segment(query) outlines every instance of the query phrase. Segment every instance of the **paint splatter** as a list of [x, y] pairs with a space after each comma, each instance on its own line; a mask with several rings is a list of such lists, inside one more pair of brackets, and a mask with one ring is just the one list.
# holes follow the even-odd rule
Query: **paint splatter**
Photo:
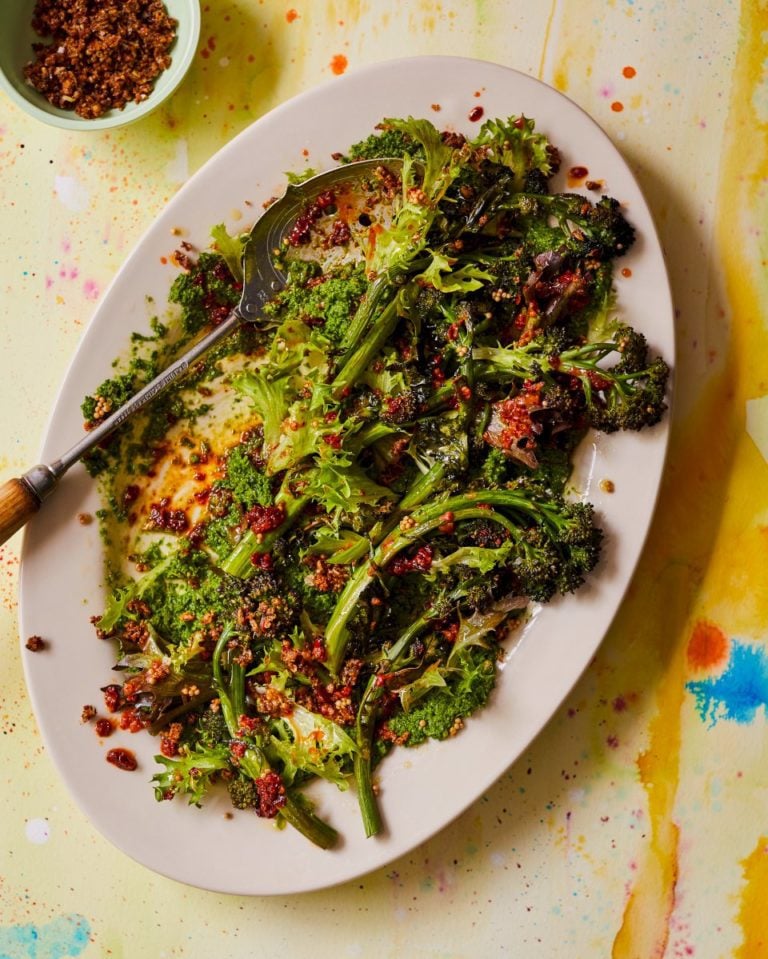
[[50, 825], [47, 819], [34, 818], [27, 821], [25, 827], [25, 835], [30, 842], [36, 845], [41, 845], [47, 842], [50, 837], [51, 830]]
[[300, 15], [295, 9], [291, 8], [286, 13], [286, 22], [291, 23], [298, 19]]
[[729, 644], [725, 633], [716, 625], [701, 619], [694, 626], [687, 648], [688, 663], [692, 670], [703, 671], [723, 666], [727, 660]]
[[727, 669], [716, 678], [689, 682], [686, 687], [694, 695], [696, 708], [701, 718], [711, 727], [721, 720], [730, 720], [743, 724], [752, 722], [761, 706], [768, 716], [768, 654], [764, 648], [733, 641], [730, 660]]
[[56, 175], [54, 183], [54, 190], [59, 200], [66, 208], [73, 212], [82, 212], [89, 206], [89, 193], [85, 186], [74, 177]]
[[188, 179], [189, 175], [188, 144], [186, 139], [180, 138], [175, 142], [175, 152], [172, 160], [165, 165], [165, 175], [168, 181], [179, 185]]
[[330, 65], [332, 72], [336, 75], [341, 75], [346, 71], [348, 64], [347, 57], [342, 54], [337, 54], [332, 57]]
[[614, 112], [622, 112], [624, 109], [624, 104], [620, 101], [613, 101], [611, 104], [611, 110]]
[[90, 925], [84, 916], [76, 914], [70, 914], [55, 919], [47, 924], [37, 925], [16, 925], [0, 928], [0, 959], [61, 959], [79, 956], [89, 943]]
[[97, 300], [100, 292], [99, 287], [94, 280], [88, 279], [83, 285], [83, 293], [86, 299], [93, 301]]
[[755, 959], [766, 954], [768, 950], [768, 912], [765, 908], [765, 891], [768, 887], [768, 837], [761, 836], [753, 852], [741, 862], [745, 881], [740, 898], [739, 920], [743, 933], [742, 943], [734, 954], [735, 959]]
[[627, 66], [623, 67], [622, 74], [625, 78], [630, 79], [634, 78], [636, 75], [636, 69], [632, 66]]

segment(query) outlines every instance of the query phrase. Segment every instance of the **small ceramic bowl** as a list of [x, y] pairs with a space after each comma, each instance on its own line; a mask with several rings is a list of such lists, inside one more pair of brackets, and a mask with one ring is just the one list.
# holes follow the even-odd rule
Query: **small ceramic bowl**
[[180, 84], [194, 57], [200, 33], [200, 11], [199, 0], [164, 0], [169, 15], [178, 21], [176, 38], [171, 49], [172, 64], [156, 79], [153, 91], [147, 99], [139, 103], [130, 102], [121, 110], [109, 110], [98, 118], [88, 119], [78, 116], [75, 112], [56, 108], [27, 82], [24, 76], [24, 66], [33, 59], [32, 43], [42, 40], [32, 29], [31, 22], [35, 0], [0, 0], [0, 86], [16, 104], [36, 119], [60, 128], [85, 131], [112, 128], [132, 123], [157, 108]]

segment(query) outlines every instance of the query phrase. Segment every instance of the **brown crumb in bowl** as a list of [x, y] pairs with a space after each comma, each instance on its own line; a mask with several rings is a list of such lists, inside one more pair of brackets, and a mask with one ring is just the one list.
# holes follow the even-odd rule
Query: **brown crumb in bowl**
[[32, 652], [38, 652], [43, 650], [46, 646], [45, 641], [40, 636], [34, 635], [28, 638], [25, 644], [26, 648]]
[[23, 72], [28, 82], [56, 107], [74, 111], [84, 119], [94, 119], [111, 109], [121, 109], [130, 101], [142, 102], [151, 94], [156, 79], [171, 63], [169, 50], [176, 36], [177, 21], [169, 17], [161, 0], [36, 0], [31, 26], [42, 37], [51, 38], [51, 43], [33, 43], [35, 60], [27, 64]]

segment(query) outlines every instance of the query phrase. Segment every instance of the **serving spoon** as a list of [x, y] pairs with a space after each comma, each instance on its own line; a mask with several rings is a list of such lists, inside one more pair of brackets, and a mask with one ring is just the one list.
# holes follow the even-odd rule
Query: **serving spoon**
[[[218, 325], [117, 410], [52, 463], [36, 465], [19, 477], [8, 480], [0, 488], [0, 545], [6, 541], [35, 515], [67, 471], [122, 424], [183, 376], [194, 362], [244, 322], [257, 322], [265, 306], [286, 284], [287, 276], [276, 267], [273, 261], [273, 251], [285, 249], [291, 230], [299, 228], [298, 219], [315, 205], [316, 218], [305, 221], [309, 229], [323, 214], [347, 222], [352, 217], [365, 214], [364, 226], [369, 226], [372, 208], [360, 190], [361, 184], [396, 170], [400, 173], [402, 160], [360, 160], [314, 176], [299, 184], [290, 184], [281, 198], [272, 204], [254, 225], [244, 245], [242, 258], [243, 289], [240, 301], [225, 320]], [[344, 196], [343, 206], [325, 196], [322, 206], [315, 203], [335, 187]]]

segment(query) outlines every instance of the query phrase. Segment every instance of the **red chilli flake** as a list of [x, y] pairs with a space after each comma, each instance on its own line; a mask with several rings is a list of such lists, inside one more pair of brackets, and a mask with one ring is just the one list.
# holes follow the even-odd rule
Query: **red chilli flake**
[[152, 529], [161, 531], [184, 532], [189, 526], [189, 520], [184, 510], [180, 509], [170, 509], [170, 498], [164, 497], [159, 502], [150, 505], [149, 516], [149, 524]]
[[134, 734], [140, 732], [146, 728], [148, 724], [147, 720], [138, 709], [130, 707], [123, 710], [120, 716], [120, 729], [129, 731]]
[[326, 191], [318, 196], [313, 203], [309, 205], [297, 219], [287, 238], [287, 242], [294, 247], [307, 244], [311, 237], [311, 229], [315, 222], [323, 216], [327, 209], [335, 203], [335, 194], [331, 191]]
[[254, 781], [258, 796], [257, 814], [263, 818], [274, 818], [286, 802], [285, 788], [280, 775], [270, 770]]
[[160, 753], [167, 758], [172, 758], [176, 756], [178, 752], [178, 745], [176, 741], [170, 737], [166, 736], [162, 736], [160, 742]]
[[431, 568], [433, 560], [434, 552], [433, 548], [428, 545], [421, 545], [412, 557], [396, 557], [390, 564], [387, 571], [393, 575], [399, 576], [414, 572], [428, 572]]
[[278, 528], [285, 521], [286, 513], [285, 507], [283, 503], [273, 506], [264, 506], [256, 505], [249, 510], [245, 515], [245, 520], [251, 531], [256, 535], [266, 533]]
[[120, 769], [127, 771], [135, 771], [138, 767], [138, 763], [133, 753], [129, 750], [122, 748], [115, 748], [108, 751], [106, 755], [106, 761]]
[[120, 686], [116, 684], [111, 684], [103, 689], [104, 699], [106, 709], [110, 712], [117, 712], [120, 708], [122, 697], [122, 691]]
[[348, 223], [341, 220], [336, 220], [332, 228], [329, 239], [332, 246], [344, 246], [351, 240], [351, 231]]
[[99, 718], [95, 724], [94, 728], [98, 737], [105, 738], [111, 736], [114, 731], [114, 726], [113, 721], [108, 718]]
[[273, 567], [273, 559], [271, 553], [253, 553], [250, 559], [251, 564], [257, 569], [266, 570], [271, 570]]
[[441, 534], [450, 535], [454, 533], [455, 527], [454, 519], [455, 519], [454, 513], [449, 511], [440, 516], [441, 523], [438, 529]]

